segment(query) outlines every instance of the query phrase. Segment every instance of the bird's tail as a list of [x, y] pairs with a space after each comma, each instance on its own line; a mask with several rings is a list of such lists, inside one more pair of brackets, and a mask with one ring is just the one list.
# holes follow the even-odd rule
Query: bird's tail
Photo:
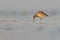
[[48, 17], [49, 17], [49, 15], [45, 15]]

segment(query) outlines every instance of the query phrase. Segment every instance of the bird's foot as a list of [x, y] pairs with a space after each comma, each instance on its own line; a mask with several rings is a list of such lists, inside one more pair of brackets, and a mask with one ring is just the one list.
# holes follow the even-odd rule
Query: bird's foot
[[41, 21], [40, 24], [43, 24]]

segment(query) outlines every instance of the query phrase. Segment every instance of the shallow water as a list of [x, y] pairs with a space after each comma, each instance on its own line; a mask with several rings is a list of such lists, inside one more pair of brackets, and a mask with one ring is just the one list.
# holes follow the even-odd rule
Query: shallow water
[[[38, 23], [37, 25], [37, 20], [35, 24], [35, 21], [33, 24], [32, 20], [32, 16], [30, 15], [28, 16], [22, 17], [24, 16], [15, 17], [11, 16], [7, 18], [8, 17], [0, 17], [0, 40], [60, 40], [60, 18], [59, 20], [58, 16], [45, 18], [43, 21], [43, 24]], [[27, 17], [28, 17], [28, 18], [27, 19]]]

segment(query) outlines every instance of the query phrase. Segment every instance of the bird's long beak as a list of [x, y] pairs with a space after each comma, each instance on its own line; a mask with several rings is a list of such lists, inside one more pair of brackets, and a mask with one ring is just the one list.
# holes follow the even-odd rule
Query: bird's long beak
[[34, 23], [34, 18], [33, 21]]
[[51, 16], [46, 16], [49, 17]]
[[35, 18], [33, 18], [33, 23], [35, 20]]
[[48, 15], [48, 17], [49, 17], [49, 16]]

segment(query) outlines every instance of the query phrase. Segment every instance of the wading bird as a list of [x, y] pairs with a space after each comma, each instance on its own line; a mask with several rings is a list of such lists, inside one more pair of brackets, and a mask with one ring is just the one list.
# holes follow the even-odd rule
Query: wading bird
[[41, 11], [37, 11], [33, 16], [33, 22], [36, 20], [34, 19], [38, 17], [38, 19], [39, 17], [41, 21], [41, 25], [43, 23], [42, 20], [44, 17], [49, 17], [45, 12]]

